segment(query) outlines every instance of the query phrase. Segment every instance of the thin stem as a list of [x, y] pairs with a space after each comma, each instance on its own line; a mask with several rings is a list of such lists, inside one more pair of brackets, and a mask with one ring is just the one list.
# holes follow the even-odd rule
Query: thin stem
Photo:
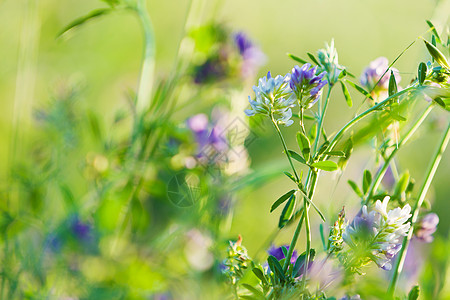
[[300, 216], [299, 221], [296, 228], [287, 253], [283, 268], [283, 271], [286, 272], [290, 263], [291, 258], [299, 236], [304, 219], [305, 211], [305, 209], [303, 209], [303, 213], [301, 217]]
[[434, 156], [431, 164], [427, 173], [423, 186], [422, 186], [412, 212], [411, 222], [411, 226], [409, 230], [408, 235], [404, 237], [401, 249], [396, 262], [393, 275], [388, 290], [388, 295], [393, 296], [395, 291], [396, 285], [398, 281], [399, 276], [402, 270], [408, 246], [413, 234], [414, 225], [417, 220], [420, 208], [422, 205], [441, 160], [443, 153], [444, 153], [450, 139], [450, 123], [449, 123], [446, 131], [442, 138], [442, 139]]
[[413, 86], [410, 87], [404, 89], [404, 90], [400, 91], [384, 100], [376, 105], [368, 109], [351, 120], [334, 136], [326, 150], [328, 152], [332, 150], [344, 133], [361, 120], [370, 114], [376, 111], [381, 109], [385, 104], [399, 96], [408, 92], [416, 88]]
[[313, 148], [313, 152], [314, 154], [317, 150], [318, 145], [320, 140], [320, 136], [323, 128], [323, 124], [324, 118], [327, 108], [331, 91], [333, 86], [329, 86], [325, 100], [324, 106], [322, 112], [321, 112], [318, 124], [317, 132], [314, 143]]
[[362, 202], [367, 205], [367, 204], [372, 197], [374, 193], [380, 185], [390, 163], [395, 156], [398, 151], [411, 137], [421, 125], [433, 108], [435, 106], [432, 104], [427, 107], [427, 108], [419, 118], [405, 135], [398, 144], [398, 146], [393, 150], [389, 156], [385, 161], [383, 166], [377, 174], [375, 179], [372, 183], [369, 189], [367, 198]]
[[300, 124], [302, 132], [306, 137], [306, 131], [304, 125], [304, 107], [302, 106], [300, 106], [299, 117], [300, 115]]
[[288, 152], [288, 150], [286, 144], [286, 143], [278, 126], [272, 115], [271, 118], [271, 119], [274, 126], [279, 136], [284, 149], [284, 151], [288, 159], [292, 169], [295, 177], [298, 183], [300, 181], [299, 177], [296, 171], [291, 158]]
[[137, 99], [136, 104], [138, 112], [144, 112], [149, 106], [150, 97], [154, 78], [155, 60], [155, 42], [154, 37], [153, 28], [146, 6], [146, 0], [139, 0], [135, 9], [142, 26], [144, 33], [144, 55], [141, 68], [141, 72], [140, 77], [137, 94]]

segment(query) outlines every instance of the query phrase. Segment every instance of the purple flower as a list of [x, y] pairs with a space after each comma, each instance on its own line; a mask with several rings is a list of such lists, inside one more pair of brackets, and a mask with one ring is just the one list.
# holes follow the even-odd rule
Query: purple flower
[[[373, 89], [372, 94], [373, 97], [378, 97], [385, 98], [388, 94], [389, 80], [391, 72], [392, 71], [396, 80], [397, 84], [401, 81], [401, 76], [400, 78], [399, 71], [395, 68], [389, 68], [388, 58], [384, 57], [380, 57], [375, 60], [369, 63], [369, 65], [363, 72], [360, 79], [361, 84], [369, 90]], [[377, 86], [374, 85], [378, 82]], [[383, 73], [385, 73], [382, 78]], [[387, 71], [385, 74], [386, 69]]]
[[[267, 250], [268, 254], [273, 256], [279, 261], [285, 258], [285, 256], [283, 252], [282, 247], [285, 247], [287, 252], [288, 250], [289, 252], [289, 245], [286, 245], [278, 247], [272, 245], [268, 251]], [[291, 261], [294, 265], [298, 257], [297, 251], [295, 249], [292, 254]]]
[[91, 226], [88, 224], [81, 222], [79, 218], [75, 217], [70, 226], [71, 230], [76, 237], [81, 240], [86, 240], [90, 239], [91, 235]]
[[325, 71], [316, 76], [317, 66], [311, 68], [311, 64], [307, 63], [302, 66], [303, 67], [295, 66], [292, 70], [289, 85], [291, 89], [295, 94], [300, 102], [300, 105], [305, 108], [309, 108], [316, 103], [318, 99], [322, 93], [322, 88], [329, 82], [323, 77], [327, 74]]
[[264, 54], [260, 49], [260, 48], [253, 44], [252, 42], [244, 32], [239, 32], [234, 35], [234, 42], [243, 60], [241, 68], [241, 75], [244, 77], [248, 77], [254, 75], [259, 67], [265, 64], [266, 60], [266, 56]]
[[220, 135], [224, 132], [219, 125], [210, 123], [207, 116], [204, 114], [197, 114], [187, 120], [187, 125], [194, 135], [197, 145], [198, 152], [197, 155], [198, 158], [206, 158], [210, 161], [214, 160], [214, 158], [217, 158], [217, 154], [220, 154], [229, 148], [226, 139]]
[[432, 234], [436, 231], [438, 223], [439, 223], [439, 218], [437, 214], [433, 213], [430, 213], [426, 215], [418, 222], [417, 227], [414, 233], [415, 233], [415, 237], [420, 241], [427, 243], [433, 242], [433, 238]]

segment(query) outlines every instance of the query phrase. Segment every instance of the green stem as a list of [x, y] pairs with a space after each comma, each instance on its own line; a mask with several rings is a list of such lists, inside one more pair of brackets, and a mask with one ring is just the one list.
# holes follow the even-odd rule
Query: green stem
[[412, 87], [405, 88], [404, 90], [400, 91], [368, 109], [351, 120], [334, 136], [326, 150], [326, 152], [332, 151], [332, 150], [339, 140], [344, 134], [348, 130], [354, 125], [361, 120], [370, 114], [381, 109], [384, 105], [403, 94], [407, 93], [416, 88], [415, 86], [410, 86]]
[[317, 150], [318, 145], [320, 140], [320, 136], [323, 128], [323, 124], [324, 118], [327, 108], [329, 100], [330, 94], [331, 94], [332, 86], [329, 86], [325, 100], [324, 106], [322, 112], [321, 112], [318, 124], [317, 133], [315, 139], [312, 153], [315, 153]]
[[298, 183], [300, 181], [299, 177], [296, 171], [291, 158], [288, 152], [288, 150], [286, 144], [286, 143], [278, 126], [273, 116], [271, 116], [271, 119], [274, 126], [279, 136], [284, 149], [284, 151], [288, 159], [292, 169], [295, 177]]
[[419, 213], [420, 208], [422, 205], [430, 186], [440, 162], [443, 154], [444, 153], [450, 139], [450, 123], [449, 123], [446, 131], [433, 158], [432, 162], [427, 173], [423, 186], [422, 186], [412, 212], [411, 225], [408, 234], [404, 237], [401, 250], [396, 261], [394, 271], [388, 290], [388, 295], [393, 296], [395, 291], [396, 285], [398, 281], [399, 276], [402, 270], [408, 246], [413, 234], [414, 225], [417, 220]]
[[381, 182], [390, 163], [395, 156], [398, 151], [411, 137], [421, 125], [431, 111], [435, 105], [429, 105], [423, 113], [406, 134], [398, 144], [398, 146], [393, 150], [389, 156], [385, 161], [383, 166], [377, 174], [375, 179], [372, 183], [369, 189], [367, 197], [363, 203], [367, 205], [369, 201], [381, 183]]
[[142, 63], [137, 95], [136, 107], [138, 112], [143, 112], [147, 110], [150, 105], [150, 97], [154, 78], [155, 60], [155, 42], [154, 37], [153, 28], [146, 6], [146, 0], [139, 0], [135, 9], [142, 26], [144, 34], [144, 55]]

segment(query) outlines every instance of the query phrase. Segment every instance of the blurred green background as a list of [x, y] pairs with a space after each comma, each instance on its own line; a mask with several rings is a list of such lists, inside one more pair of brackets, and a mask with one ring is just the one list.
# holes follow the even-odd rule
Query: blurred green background
[[[59, 39], [55, 37], [72, 20], [96, 8], [104, 7], [100, 1], [87, 0], [67, 1], [45, 0], [0, 0], [0, 113], [0, 154], [2, 179], [7, 175], [14, 102], [20, 105], [20, 121], [26, 134], [32, 110], [47, 103], [55, 89], [61, 82], [74, 81], [81, 83], [83, 103], [90, 110], [100, 112], [105, 124], [110, 123], [116, 110], [126, 105], [127, 91], [136, 89], [142, 55], [142, 41], [141, 30], [135, 18], [126, 12], [115, 13], [95, 20]], [[232, 29], [245, 31], [258, 43], [268, 59], [266, 65], [261, 68], [260, 76], [270, 70], [274, 74], [286, 74], [294, 64], [286, 55], [286, 51], [306, 58], [306, 52], [314, 53], [333, 38], [339, 54], [339, 62], [357, 76], [369, 62], [380, 56], [385, 56], [391, 61], [413, 41], [428, 30], [425, 20], [432, 20], [439, 30], [449, 21], [450, 1], [414, 0], [377, 0], [257, 1], [228, 0], [205, 2], [201, 15], [204, 22], [212, 20], [223, 22]], [[290, 182], [283, 175], [255, 190], [240, 193], [229, 237], [241, 234], [250, 254], [254, 254], [277, 224], [279, 215], [269, 214], [269, 209], [274, 200], [289, 188]], [[176, 0], [152, 1], [147, 3], [156, 36], [156, 76], [165, 76], [171, 72], [184, 27], [189, 1]], [[371, 151], [368, 145], [355, 151], [342, 178], [337, 174], [322, 174], [315, 202], [328, 213], [328, 219], [338, 212], [344, 204], [350, 217], [357, 208], [359, 201], [346, 183], [348, 179], [358, 180], [365, 168], [374, 168], [375, 162], [368, 155]], [[398, 162], [401, 169], [409, 169], [416, 182], [420, 184], [440, 134], [439, 130], [424, 126], [411, 142], [400, 151]], [[448, 237], [450, 224], [449, 181], [450, 155], [444, 155], [428, 197], [440, 219], [438, 235]], [[273, 129], [267, 126], [248, 148], [252, 161], [251, 168], [257, 170], [268, 165], [286, 164]], [[356, 113], [362, 98], [353, 92], [355, 106], [349, 110], [339, 92], [335, 91], [329, 107], [325, 127], [330, 133], [347, 122]], [[416, 74], [417, 63], [428, 59], [425, 47], [418, 41], [395, 64], [403, 79], [400, 85], [406, 85]], [[283, 230], [277, 241], [287, 243], [291, 238], [293, 227]], [[288, 137], [288, 144], [294, 145], [294, 129], [283, 129]], [[313, 214], [313, 235], [317, 234], [319, 219]], [[433, 111], [431, 118], [449, 118], [441, 111]], [[312, 238], [316, 244], [320, 240]]]

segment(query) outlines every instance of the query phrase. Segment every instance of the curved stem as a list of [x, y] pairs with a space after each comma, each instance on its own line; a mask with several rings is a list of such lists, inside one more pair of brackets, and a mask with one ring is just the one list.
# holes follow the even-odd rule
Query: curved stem
[[398, 144], [398, 146], [393, 150], [389, 156], [385, 161], [383, 166], [377, 174], [375, 179], [372, 183], [369, 189], [367, 199], [362, 203], [367, 204], [381, 183], [381, 182], [390, 163], [395, 156], [399, 149], [407, 142], [420, 126], [426, 118], [433, 108], [434, 104], [427, 106], [427, 108], [402, 139]]
[[144, 55], [142, 63], [137, 95], [136, 106], [138, 112], [143, 112], [147, 110], [149, 106], [151, 93], [152, 89], [155, 65], [155, 44], [153, 28], [146, 6], [146, 0], [139, 0], [135, 9], [142, 26], [144, 34]]
[[422, 205], [429, 188], [433, 179], [442, 157], [443, 153], [444, 153], [450, 139], [450, 123], [449, 123], [446, 131], [442, 138], [428, 171], [423, 185], [421, 188], [414, 207], [412, 212], [411, 225], [407, 236], [405, 236], [403, 240], [402, 247], [398, 256], [396, 262], [393, 275], [388, 289], [388, 295], [393, 296], [399, 276], [402, 270], [408, 246], [413, 234], [414, 225], [417, 220], [420, 208]]
[[322, 112], [321, 112], [318, 124], [317, 132], [314, 143], [313, 149], [313, 153], [314, 153], [318, 150], [317, 149], [320, 139], [320, 135], [322, 131], [324, 118], [327, 108], [331, 91], [333, 86], [329, 86], [325, 100], [324, 106]]

